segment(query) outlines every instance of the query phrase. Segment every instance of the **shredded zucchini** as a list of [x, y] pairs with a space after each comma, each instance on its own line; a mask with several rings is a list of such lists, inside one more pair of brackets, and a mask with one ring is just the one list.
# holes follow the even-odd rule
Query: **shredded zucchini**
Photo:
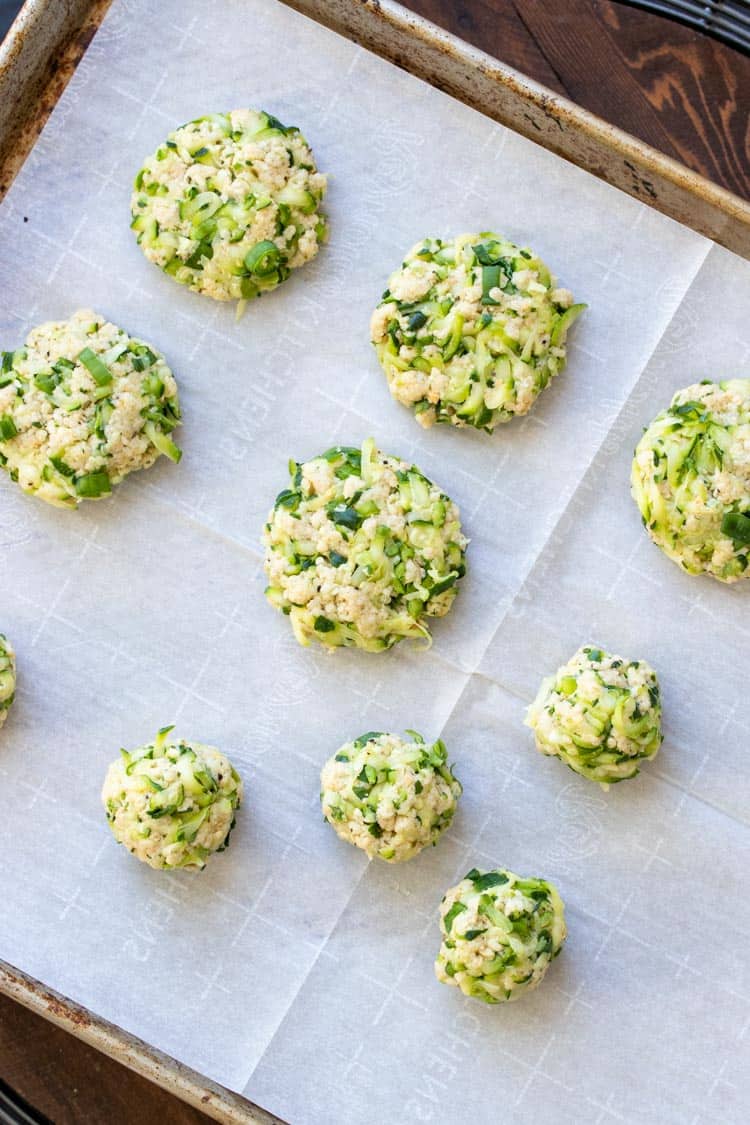
[[541, 878], [522, 878], [503, 867], [485, 872], [473, 868], [459, 884], [447, 891], [440, 906], [440, 923], [442, 942], [435, 965], [436, 977], [443, 983], [458, 987], [465, 994], [491, 1004], [515, 1000], [541, 982], [552, 960], [559, 954], [566, 937], [563, 902], [553, 884]]
[[646, 429], [636, 449], [631, 471], [631, 489], [649, 535], [661, 550], [689, 574], [705, 573], [727, 584], [750, 575], [750, 453], [750, 379], [732, 379], [719, 382], [704, 381], [677, 392], [669, 408], [659, 414]]
[[170, 436], [181, 420], [175, 380], [162, 355], [90, 310], [79, 310], [68, 321], [45, 323], [31, 332], [24, 347], [3, 354], [0, 378], [0, 465], [22, 489], [57, 507], [76, 508], [82, 500], [104, 498], [128, 473], [149, 467], [162, 452], [177, 462], [181, 453]]
[[217, 749], [200, 743], [169, 738], [172, 726], [161, 729], [153, 742], [132, 751], [121, 750], [121, 758], [112, 763], [105, 778], [102, 799], [113, 836], [139, 859], [156, 869], [172, 868], [203, 869], [210, 854], [226, 849], [243, 793], [242, 781], [228, 759]]
[[578, 650], [566, 665], [543, 681], [536, 698], [528, 709], [526, 723], [534, 732], [537, 748], [544, 754], [558, 757], [577, 773], [601, 784], [603, 788], [638, 774], [641, 763], [654, 758], [662, 742], [660, 689], [655, 671], [646, 661], [628, 661], [591, 645]]
[[276, 287], [297, 267], [312, 259], [327, 236], [327, 222], [320, 206], [326, 189], [326, 177], [317, 171], [311, 149], [297, 127], [285, 125], [266, 112], [247, 109], [204, 116], [175, 129], [137, 173], [131, 201], [132, 227], [145, 256], [181, 284], [215, 299], [244, 302]]
[[536, 255], [491, 232], [485, 232], [448, 239], [426, 238], [409, 251], [400, 269], [390, 276], [388, 286], [371, 320], [371, 336], [394, 398], [413, 409], [418, 422], [426, 428], [437, 422], [490, 430], [516, 416], [527, 413], [542, 390], [565, 365], [567, 331], [586, 306], [572, 303], [571, 292], [557, 287], [547, 267]]
[[418, 732], [408, 731], [411, 742], [389, 733], [369, 732], [344, 745], [326, 763], [321, 774], [321, 802], [324, 816], [341, 838], [365, 851], [370, 856], [394, 863], [411, 859], [428, 845], [435, 845], [452, 820], [462, 788], [447, 761], [447, 749], [441, 740], [428, 744]]
[[361, 449], [339, 446], [306, 463], [290, 462], [290, 484], [278, 496], [263, 533], [268, 601], [288, 616], [297, 639], [304, 646], [315, 640], [327, 647], [352, 646], [379, 652], [406, 638], [431, 641], [425, 618], [448, 613], [465, 570], [464, 555], [467, 541], [462, 534], [458, 510], [451, 500], [413, 465], [382, 453], [369, 438]]

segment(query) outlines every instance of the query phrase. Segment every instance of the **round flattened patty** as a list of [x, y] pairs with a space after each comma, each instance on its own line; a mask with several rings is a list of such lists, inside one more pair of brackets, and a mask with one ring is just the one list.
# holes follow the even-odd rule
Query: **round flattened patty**
[[732, 379], [694, 384], [676, 393], [671, 404], [649, 424], [636, 448], [631, 473], [631, 491], [651, 539], [688, 574], [705, 573], [728, 584], [750, 574], [750, 379]]
[[268, 601], [289, 616], [297, 640], [304, 645], [315, 639], [326, 647], [354, 646], [379, 652], [406, 638], [431, 640], [425, 617], [446, 615], [455, 597], [457, 584], [465, 572], [464, 552], [468, 542], [462, 533], [457, 506], [413, 465], [383, 453], [368, 439], [360, 449], [338, 446], [305, 463], [290, 462], [290, 487], [279, 493], [263, 534]]
[[395, 863], [411, 859], [428, 845], [435, 845], [452, 820], [462, 788], [447, 762], [447, 750], [441, 739], [429, 745], [418, 732], [410, 731], [411, 741], [389, 733], [369, 732], [344, 745], [326, 763], [321, 774], [321, 801], [323, 813], [340, 838], [364, 850], [367, 855]]
[[0, 375], [0, 464], [23, 490], [57, 506], [74, 508], [83, 500], [103, 497], [130, 472], [149, 467], [162, 452], [176, 462], [181, 456], [170, 435], [181, 419], [176, 382], [162, 355], [143, 341], [128, 336], [124, 331], [91, 310], [79, 310], [67, 321], [45, 323], [30, 333], [24, 346], [3, 354]]
[[488, 430], [529, 411], [541, 391], [565, 365], [567, 331], [586, 306], [574, 303], [569, 290], [558, 288], [548, 268], [537, 256], [490, 231], [447, 240], [426, 238], [411, 249], [400, 268], [393, 273], [371, 321], [371, 336], [394, 399], [413, 409], [418, 422], [426, 428], [437, 422]]
[[137, 174], [131, 200], [132, 226], [145, 256], [179, 282], [200, 293], [219, 300], [251, 299], [279, 285], [292, 271], [314, 257], [328, 230], [321, 206], [327, 178], [317, 171], [312, 151], [297, 127], [284, 125], [265, 111], [245, 109], [208, 115], [173, 130]]
[[630, 661], [592, 646], [580, 648], [555, 674], [543, 680], [536, 698], [528, 709], [526, 723], [534, 732], [537, 748], [546, 755], [558, 757], [574, 771], [606, 788], [611, 784], [637, 775], [641, 764], [655, 756], [662, 742], [660, 688], [655, 670], [644, 660]]
[[242, 781], [225, 755], [213, 747], [190, 741], [169, 739], [170, 726], [160, 731], [154, 741], [131, 752], [121, 750], [121, 757], [109, 767], [102, 791], [102, 799], [113, 836], [139, 859], [156, 869], [173, 868], [202, 869], [211, 854], [225, 849], [243, 793]]
[[440, 923], [442, 942], [435, 965], [437, 980], [458, 987], [465, 994], [491, 1004], [515, 1000], [541, 983], [552, 960], [559, 954], [566, 937], [564, 905], [554, 885], [541, 878], [521, 877], [506, 869], [500, 868], [485, 873], [473, 868], [459, 884], [447, 891], [440, 906]]

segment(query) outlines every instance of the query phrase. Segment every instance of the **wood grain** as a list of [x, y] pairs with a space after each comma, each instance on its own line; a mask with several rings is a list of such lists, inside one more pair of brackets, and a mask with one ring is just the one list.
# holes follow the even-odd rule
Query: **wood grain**
[[216, 1125], [209, 1118], [51, 1023], [0, 994], [0, 1073], [5, 1083], [56, 1125]]
[[[750, 199], [750, 58], [678, 24], [609, 0], [402, 0], [408, 7], [638, 137], [741, 196]], [[208, 1125], [208, 1118], [27, 1010], [0, 995], [0, 1076], [57, 1125]]]
[[690, 28], [650, 13], [606, 0], [403, 0], [406, 6], [627, 131], [744, 198], [750, 198], [750, 58]]

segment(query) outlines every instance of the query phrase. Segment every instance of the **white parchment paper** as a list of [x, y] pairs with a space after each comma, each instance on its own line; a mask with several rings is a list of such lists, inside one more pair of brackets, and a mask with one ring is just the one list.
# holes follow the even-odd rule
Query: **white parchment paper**
[[[0, 342], [13, 348], [33, 325], [89, 305], [163, 349], [181, 384], [184, 459], [129, 479], [111, 499], [72, 513], [54, 511], [0, 479], [0, 625], [18, 648], [19, 696], [0, 738], [0, 956], [201, 1071], [299, 1125], [429, 1121], [726, 1124], [747, 1121], [750, 1029], [747, 731], [750, 582], [729, 588], [683, 575], [648, 542], [628, 492], [629, 456], [642, 427], [680, 387], [701, 377], [750, 376], [750, 265], [271, 0], [117, 0], [0, 211]], [[459, 502], [471, 541], [469, 576], [429, 655], [401, 647], [381, 657], [298, 649], [285, 620], [265, 605], [258, 539], [267, 510], [286, 479], [286, 462], [373, 434], [383, 448], [414, 460]], [[526, 419], [488, 435], [435, 429], [425, 434], [389, 396], [368, 339], [368, 318], [390, 271], [419, 237], [490, 228], [535, 247], [589, 310], [574, 330], [569, 366]], [[127, 225], [132, 175], [172, 126], [208, 111], [258, 105], [303, 128], [330, 180], [331, 242], [317, 260], [234, 322], [234, 310], [188, 293], [144, 260]], [[231, 847], [200, 876], [158, 873], [134, 862], [111, 840], [98, 797], [104, 770], [119, 748], [139, 745], [170, 721], [185, 735], [221, 745], [244, 774], [247, 798]], [[318, 812], [318, 769], [333, 749], [362, 730], [408, 728], [446, 738], [466, 790], [456, 824], [438, 848], [399, 869], [373, 864], [337, 840]], [[606, 793], [535, 753], [521, 717], [540, 680], [587, 640], [654, 663], [662, 676], [668, 739], [640, 778]], [[516, 1005], [488, 1009], [433, 981], [439, 897], [469, 866], [500, 864], [556, 880], [567, 904], [570, 939], [541, 989]]]

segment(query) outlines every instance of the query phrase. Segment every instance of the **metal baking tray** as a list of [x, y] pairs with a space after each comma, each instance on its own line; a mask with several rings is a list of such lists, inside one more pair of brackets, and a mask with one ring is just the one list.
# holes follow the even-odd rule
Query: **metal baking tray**
[[[282, 2], [448, 93], [504, 125], [740, 255], [750, 258], [750, 204], [621, 130], [558, 95], [391, 0], [282, 0]], [[0, 49], [0, 200], [24, 161], [108, 9], [111, 0], [27, 0]]]
[[[528, 79], [389, 0], [283, 0], [290, 6], [443, 90], [490, 117], [740, 255], [750, 258], [750, 204]], [[109, 5], [109, 0], [27, 0], [0, 52], [0, 199], [5, 194], [90, 42]], [[222, 1122], [269, 1123], [278, 1120], [240, 1096], [211, 1081], [0, 960], [0, 990]]]

